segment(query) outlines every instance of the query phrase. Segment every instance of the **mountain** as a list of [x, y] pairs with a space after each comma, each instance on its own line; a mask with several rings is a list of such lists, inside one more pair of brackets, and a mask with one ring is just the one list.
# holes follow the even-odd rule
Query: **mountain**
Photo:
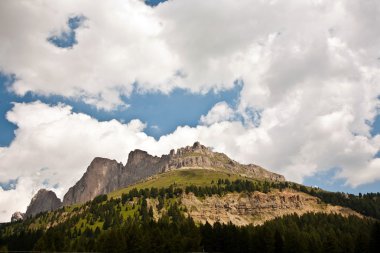
[[146, 151], [138, 150], [130, 152], [126, 165], [104, 158], [94, 158], [82, 178], [66, 193], [63, 205], [52, 191], [40, 190], [33, 198], [25, 216], [20, 213], [14, 213], [11, 223], [0, 224], [0, 251], [103, 252], [319, 252], [378, 252], [380, 231], [380, 193], [370, 193], [357, 196], [352, 194], [327, 192], [321, 189], [286, 181], [284, 177], [255, 165], [243, 165], [196, 142], [191, 146], [178, 149], [160, 157], [149, 155]]
[[[350, 207], [359, 209], [356, 203], [362, 203], [363, 213], [369, 214], [368, 210], [379, 210], [380, 194], [358, 196], [336, 193], [328, 193], [322, 190], [284, 181], [257, 180], [224, 171], [191, 168], [173, 170], [157, 174], [125, 188], [112, 192], [107, 195], [100, 195], [85, 203], [66, 206], [52, 212], [46, 212], [21, 222], [0, 224], [0, 251], [85, 252], [313, 252], [378, 252], [378, 239], [380, 235], [380, 225], [373, 214], [371, 219], [354, 211]], [[336, 201], [342, 203], [342, 206], [328, 204]]]
[[44, 189], [40, 189], [35, 195], [32, 199], [29, 205], [25, 214], [25, 217], [32, 217], [42, 212], [51, 211], [56, 210], [62, 206], [61, 200], [59, 199], [53, 191], [48, 190]]
[[130, 185], [157, 174], [180, 169], [198, 168], [222, 171], [260, 180], [281, 181], [286, 181], [283, 176], [266, 170], [259, 166], [253, 164], [247, 165], [243, 165], [231, 159], [224, 154], [213, 151], [196, 141], [192, 146], [188, 146], [177, 150], [171, 150], [169, 154], [159, 157], [150, 155], [146, 151], [136, 150], [130, 152], [126, 165], [124, 166], [116, 161], [104, 158], [95, 158], [91, 163], [83, 176], [65, 195], [63, 199], [63, 204], [65, 206], [77, 203], [83, 203], [92, 199], [98, 195], [102, 194], [106, 194], [121, 188], [124, 188]]

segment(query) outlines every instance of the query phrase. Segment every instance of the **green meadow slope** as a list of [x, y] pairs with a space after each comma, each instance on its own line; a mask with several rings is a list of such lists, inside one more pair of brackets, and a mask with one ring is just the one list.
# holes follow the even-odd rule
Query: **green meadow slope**
[[195, 168], [184, 168], [175, 170], [164, 173], [158, 174], [147, 179], [141, 181], [126, 188], [121, 189], [111, 193], [107, 194], [110, 197], [120, 197], [124, 193], [126, 193], [132, 189], [135, 188], [139, 190], [142, 189], [156, 187], [154, 188], [159, 188], [170, 187], [168, 186], [173, 185], [184, 188], [184, 187], [192, 185], [199, 186], [208, 186], [213, 184], [211, 183], [216, 183], [220, 179], [233, 181], [238, 179], [245, 180], [256, 181], [256, 180], [248, 178], [222, 170], [209, 169]]

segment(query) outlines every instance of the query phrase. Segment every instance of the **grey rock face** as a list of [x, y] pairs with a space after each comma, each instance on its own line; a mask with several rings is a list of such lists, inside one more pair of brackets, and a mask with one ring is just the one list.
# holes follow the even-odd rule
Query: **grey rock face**
[[238, 174], [257, 179], [279, 181], [283, 181], [286, 179], [281, 175], [270, 172], [256, 165], [242, 165], [231, 159], [224, 154], [215, 152], [197, 142], [193, 146], [189, 146], [175, 150], [171, 150], [169, 154], [159, 157], [150, 155], [146, 151], [138, 150], [130, 152], [127, 164], [124, 166], [114, 160], [103, 158], [95, 158], [91, 163], [83, 177], [65, 194], [63, 201], [63, 205], [70, 205], [76, 203], [83, 203], [92, 199], [98, 195], [108, 193], [118, 189], [126, 187], [141, 180], [156, 174], [172, 170], [183, 168], [214, 168]]
[[60, 200], [53, 191], [51, 191], [44, 189], [40, 189], [37, 193], [32, 199], [29, 205], [25, 214], [25, 217], [32, 217], [39, 213], [47, 211], [50, 211], [59, 209], [62, 205], [61, 201]]
[[11, 222], [14, 222], [19, 221], [24, 219], [25, 214], [20, 212], [16, 212], [14, 213], [13, 213], [11, 218]]
[[72, 187], [68, 191], [65, 195], [63, 201], [63, 205], [68, 205], [76, 203], [83, 203], [88, 201], [94, 198], [95, 196], [113, 191], [119, 188], [121, 176], [123, 173], [123, 165], [115, 160], [106, 159], [97, 157], [92, 161], [87, 170], [81, 179]]

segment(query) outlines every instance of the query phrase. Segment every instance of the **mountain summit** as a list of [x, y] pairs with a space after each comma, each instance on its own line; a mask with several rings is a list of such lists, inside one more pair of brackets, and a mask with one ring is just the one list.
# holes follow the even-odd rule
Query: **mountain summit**
[[167, 172], [172, 170], [198, 168], [222, 171], [247, 177], [261, 180], [278, 181], [286, 181], [283, 176], [269, 171], [259, 166], [253, 164], [243, 165], [231, 159], [223, 153], [214, 152], [209, 148], [197, 142], [192, 145], [175, 150], [171, 150], [169, 154], [159, 157], [150, 155], [145, 151], [139, 150], [135, 150], [129, 153], [128, 160], [125, 166], [117, 161], [98, 157], [93, 160], [82, 177], [65, 195], [63, 201], [63, 205], [69, 205], [77, 203], [83, 203], [92, 199], [98, 195], [109, 193], [118, 189], [123, 188], [159, 173]]
[[29, 205], [25, 214], [25, 217], [32, 217], [39, 213], [47, 211], [51, 211], [60, 208], [62, 204], [61, 201], [56, 195], [53, 191], [48, 190], [44, 189], [40, 189], [34, 196], [31, 201]]

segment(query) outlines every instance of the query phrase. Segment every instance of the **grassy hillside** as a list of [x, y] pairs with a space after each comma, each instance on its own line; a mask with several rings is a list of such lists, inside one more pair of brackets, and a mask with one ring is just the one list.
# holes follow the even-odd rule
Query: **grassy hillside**
[[[213, 181], [216, 183], [220, 179], [228, 179], [232, 181], [239, 179], [249, 179], [239, 175], [233, 174], [226, 172], [218, 170], [204, 169], [188, 169], [183, 169], [175, 170], [160, 174], [155, 176], [128, 187], [108, 194], [109, 197], [120, 197], [124, 193], [126, 193], [132, 189], [135, 188], [139, 190], [142, 189], [156, 187], [154, 188], [159, 188], [168, 187], [173, 184], [177, 187], [185, 187], [191, 185], [202, 186], [206, 186], [211, 185]], [[252, 181], [256, 180], [250, 179]]]

